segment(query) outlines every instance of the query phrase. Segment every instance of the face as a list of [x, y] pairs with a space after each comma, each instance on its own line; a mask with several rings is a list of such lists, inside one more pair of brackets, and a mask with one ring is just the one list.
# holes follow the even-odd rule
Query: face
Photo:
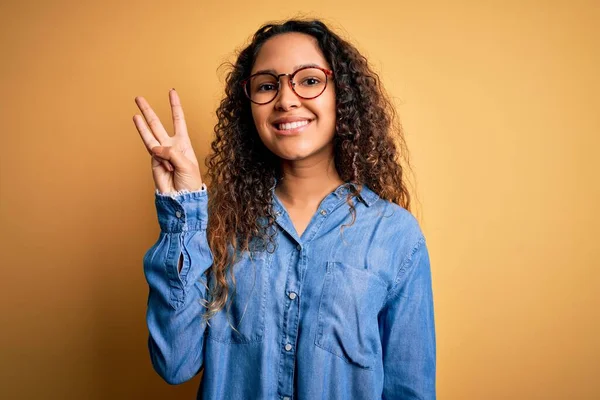
[[[280, 77], [280, 91], [271, 103], [260, 105], [251, 103], [252, 114], [259, 136], [267, 148], [284, 161], [297, 161], [333, 157], [333, 139], [335, 133], [336, 105], [334, 84], [329, 76], [325, 90], [319, 97], [312, 99], [304, 99], [296, 95], [288, 83], [289, 76]], [[264, 43], [256, 58], [251, 74], [269, 69], [275, 74], [292, 73], [305, 65], [314, 65], [324, 68], [330, 69], [315, 39], [311, 36], [299, 33], [287, 33], [274, 36]], [[300, 84], [296, 78], [296, 85]], [[289, 125], [294, 120], [295, 124]]]

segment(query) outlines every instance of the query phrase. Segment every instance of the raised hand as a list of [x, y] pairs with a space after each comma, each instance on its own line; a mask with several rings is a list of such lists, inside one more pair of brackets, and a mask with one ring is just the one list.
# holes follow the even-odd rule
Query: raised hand
[[155, 113], [143, 97], [136, 97], [135, 102], [144, 116], [136, 114], [133, 118], [134, 123], [151, 157], [151, 165], [156, 188], [162, 193], [171, 193], [186, 189], [192, 191], [199, 190], [202, 186], [202, 180], [197, 159], [191, 144], [188, 133], [183, 111], [179, 97], [174, 88], [169, 93], [174, 129], [174, 136], [169, 135]]

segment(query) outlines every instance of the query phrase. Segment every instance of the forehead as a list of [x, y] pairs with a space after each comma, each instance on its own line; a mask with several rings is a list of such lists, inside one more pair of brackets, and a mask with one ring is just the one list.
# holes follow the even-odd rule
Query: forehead
[[260, 49], [252, 69], [252, 73], [261, 70], [273, 70], [279, 73], [290, 73], [301, 65], [314, 64], [327, 68], [330, 68], [321, 51], [315, 38], [309, 35], [301, 33], [286, 33], [277, 35], [267, 40]]

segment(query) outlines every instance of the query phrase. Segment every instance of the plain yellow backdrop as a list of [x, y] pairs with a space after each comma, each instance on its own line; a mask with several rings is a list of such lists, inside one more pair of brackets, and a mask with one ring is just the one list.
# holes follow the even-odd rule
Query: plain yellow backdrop
[[147, 351], [145, 316], [147, 288], [142, 269], [142, 256], [158, 237], [149, 157], [132, 122], [135, 95], [144, 95], [169, 125], [168, 90], [173, 86], [179, 91], [203, 172], [225, 74], [220, 68], [263, 22], [301, 15], [322, 18], [365, 53], [396, 103], [406, 133], [416, 177], [417, 209], [431, 252], [438, 343], [438, 395], [440, 399], [600, 399], [599, 259], [600, 255], [600, 158], [597, 153], [600, 143], [600, 7], [598, 1], [295, 1], [114, 1], [5, 1], [0, 4], [0, 135], [1, 312], [0, 399], [193, 399], [200, 377], [180, 386], [170, 387], [153, 372]]

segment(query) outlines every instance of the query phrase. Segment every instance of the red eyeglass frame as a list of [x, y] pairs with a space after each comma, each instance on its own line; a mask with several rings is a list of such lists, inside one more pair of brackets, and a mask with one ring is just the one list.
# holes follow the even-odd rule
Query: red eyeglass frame
[[[244, 80], [240, 83], [243, 88], [244, 92], [249, 100], [254, 103], [258, 105], [263, 105], [268, 104], [277, 98], [281, 87], [281, 76], [289, 76], [288, 83], [291, 90], [299, 97], [303, 99], [308, 100], [316, 98], [320, 96], [326, 90], [329, 78], [333, 77], [333, 71], [329, 69], [317, 66], [306, 66], [301, 68], [300, 68], [292, 73], [284, 74], [278, 74], [278, 75], [268, 72], [261, 72], [253, 74]], [[306, 69], [316, 69], [320, 70], [325, 73], [326, 77], [325, 85], [323, 91], [317, 95], [312, 97], [304, 97], [300, 95], [296, 92], [292, 83], [294, 76], [299, 72]], [[251, 99], [247, 89], [247, 83], [254, 77], [260, 75], [270, 75], [274, 77], [277, 81], [277, 91], [274, 96], [270, 101], [263, 103], [256, 102]]]

